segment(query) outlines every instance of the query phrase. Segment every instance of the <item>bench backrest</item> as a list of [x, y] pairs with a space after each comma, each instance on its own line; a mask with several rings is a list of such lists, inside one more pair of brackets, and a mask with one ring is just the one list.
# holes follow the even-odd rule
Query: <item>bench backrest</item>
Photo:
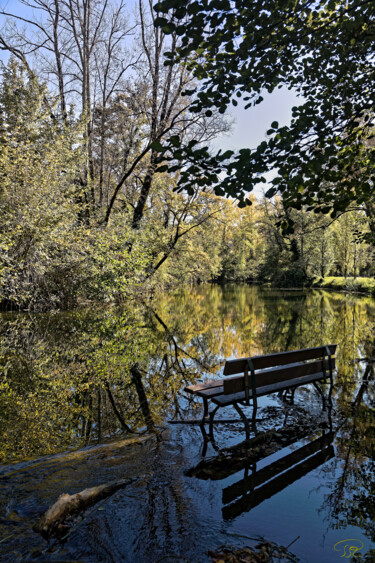
[[251, 388], [253, 384], [256, 388], [316, 373], [327, 372], [327, 376], [335, 367], [335, 361], [333, 357], [336, 351], [337, 344], [330, 345], [260, 356], [256, 356], [232, 360], [228, 360], [225, 364], [223, 373], [227, 376], [241, 373], [242, 376], [224, 380], [224, 394], [231, 394], [243, 391], [246, 387], [246, 380], [248, 377], [248, 386]]

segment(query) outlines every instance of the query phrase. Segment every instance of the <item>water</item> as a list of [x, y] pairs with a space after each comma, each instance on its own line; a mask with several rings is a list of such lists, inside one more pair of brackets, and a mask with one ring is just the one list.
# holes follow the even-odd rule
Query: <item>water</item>
[[[356, 554], [358, 560], [374, 561], [375, 421], [374, 409], [375, 302], [372, 298], [319, 291], [280, 291], [243, 286], [200, 287], [165, 296], [148, 306], [133, 302], [123, 308], [93, 307], [65, 313], [35, 314], [5, 314], [1, 315], [0, 378], [0, 561], [117, 561], [136, 562], [181, 561], [198, 562], [211, 561], [206, 552], [222, 545], [253, 546], [259, 538], [285, 546], [302, 562], [335, 562]], [[338, 343], [333, 410], [330, 418], [313, 386], [298, 389], [293, 407], [274, 396], [260, 399], [259, 442], [246, 442], [242, 423], [216, 424], [213, 442], [205, 443], [198, 425], [169, 425], [166, 420], [200, 418], [201, 405], [183, 392], [183, 386], [220, 373], [226, 358], [329, 344]], [[128, 478], [136, 480], [67, 521], [59, 537], [44, 538], [32, 527], [62, 493], [73, 494], [91, 487]], [[220, 414], [226, 418], [239, 418], [229, 407]]]

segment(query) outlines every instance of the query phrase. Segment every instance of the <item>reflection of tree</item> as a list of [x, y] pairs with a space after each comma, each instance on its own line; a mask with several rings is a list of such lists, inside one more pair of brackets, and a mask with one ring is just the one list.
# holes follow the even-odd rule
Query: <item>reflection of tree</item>
[[3, 337], [0, 346], [0, 422], [2, 429], [1, 458], [20, 457], [60, 450], [72, 445], [78, 446], [102, 440], [119, 432], [136, 432], [153, 429], [169, 415], [178, 416], [186, 405], [180, 398], [180, 389], [204, 376], [216, 374], [224, 358], [320, 345], [329, 342], [337, 342], [339, 346], [337, 357], [336, 402], [342, 412], [350, 401], [363, 403], [362, 396], [370, 398], [371, 386], [356, 359], [375, 356], [371, 347], [375, 323], [375, 309], [372, 300], [322, 292], [279, 292], [244, 286], [200, 287], [161, 297], [151, 306], [133, 304], [126, 309], [101, 308], [64, 313], [29, 316], [3, 315], [0, 320]]
[[[337, 440], [337, 451], [336, 466], [332, 470], [341, 472], [339, 476], [334, 478], [331, 492], [325, 500], [324, 506], [328, 509], [331, 527], [345, 528], [349, 525], [358, 526], [374, 541], [375, 537], [375, 447], [375, 426], [374, 399], [372, 387], [375, 377], [374, 362], [372, 358], [366, 365], [363, 374], [356, 391], [348, 397], [346, 403], [340, 402], [340, 430]], [[373, 356], [375, 351], [375, 346], [373, 342], [371, 349]], [[332, 478], [327, 480], [332, 483]]]
[[[113, 433], [118, 428], [119, 418], [114, 416], [114, 405], [120, 390], [125, 394], [130, 383], [127, 375], [139, 352], [141, 337], [137, 324], [126, 314], [115, 314], [111, 311], [99, 311], [95, 313], [84, 310], [78, 313], [29, 317], [11, 316], [3, 317], [4, 338], [0, 349], [2, 376], [0, 381], [1, 421], [3, 432], [6, 438], [3, 443], [2, 457], [13, 455], [25, 457], [36, 452], [51, 452], [69, 445], [87, 443], [94, 438]], [[122, 404], [118, 409], [118, 413], [123, 409]]]

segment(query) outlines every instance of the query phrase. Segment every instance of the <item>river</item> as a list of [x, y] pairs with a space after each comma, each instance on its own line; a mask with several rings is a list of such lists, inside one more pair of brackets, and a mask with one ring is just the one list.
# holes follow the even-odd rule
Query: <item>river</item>
[[[375, 300], [369, 297], [316, 290], [279, 290], [241, 285], [197, 287], [159, 296], [148, 305], [135, 301], [121, 307], [97, 305], [66, 312], [0, 314], [0, 380], [0, 561], [105, 561], [147, 563], [166, 561], [211, 562], [208, 551], [224, 546], [253, 546], [262, 540], [287, 547], [295, 560], [324, 563], [357, 556], [358, 560], [375, 561]], [[312, 385], [298, 388], [293, 406], [276, 395], [259, 400], [258, 441], [246, 441], [242, 422], [216, 423], [213, 442], [204, 441], [199, 425], [167, 423], [171, 420], [189, 420], [201, 417], [202, 405], [182, 390], [186, 385], [220, 375], [225, 359], [337, 343], [332, 412], [322, 408], [322, 401]], [[61, 529], [45, 538], [34, 525], [62, 493], [75, 494], [85, 489], [126, 479], [130, 483], [67, 519]], [[217, 417], [239, 419], [230, 406]]]

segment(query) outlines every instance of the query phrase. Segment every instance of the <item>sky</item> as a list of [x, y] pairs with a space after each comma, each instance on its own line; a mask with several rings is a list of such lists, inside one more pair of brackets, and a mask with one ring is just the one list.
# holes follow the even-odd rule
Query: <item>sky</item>
[[[241, 108], [239, 99], [239, 106], [232, 108], [230, 115], [234, 118], [234, 122], [231, 133], [220, 137], [213, 143], [214, 149], [230, 150], [236, 150], [247, 147], [254, 148], [265, 139], [266, 132], [273, 121], [278, 121], [280, 125], [286, 125], [290, 122], [291, 116], [291, 108], [299, 103], [295, 93], [284, 88], [274, 92], [274, 94], [262, 93], [264, 101], [260, 104], [247, 110]], [[32, 11], [18, 0], [0, 0], [0, 9], [32, 19]], [[0, 15], [0, 26], [4, 21], [5, 17]]]
[[235, 151], [241, 148], [254, 148], [265, 139], [266, 133], [273, 121], [278, 121], [280, 126], [289, 124], [291, 119], [291, 111], [292, 107], [301, 104], [301, 99], [296, 96], [295, 92], [283, 88], [271, 94], [265, 93], [261, 93], [264, 100], [261, 104], [246, 110], [239, 106], [231, 110], [230, 115], [235, 119], [231, 132], [224, 136], [219, 137], [213, 144], [215, 149], [219, 149], [226, 150], [230, 149]]
[[[242, 148], [256, 148], [266, 137], [266, 133], [273, 121], [277, 121], [281, 127], [290, 123], [292, 115], [291, 108], [302, 103], [302, 99], [298, 98], [295, 92], [291, 91], [286, 88], [282, 88], [270, 94], [266, 92], [262, 92], [263, 102], [246, 110], [239, 104], [236, 108], [232, 108], [229, 114], [234, 120], [230, 133], [217, 138], [212, 144], [213, 149], [218, 150], [230, 150], [237, 151]], [[270, 187], [269, 181], [276, 176], [276, 170], [264, 175], [268, 183], [256, 186], [252, 192], [257, 198], [261, 198]]]

